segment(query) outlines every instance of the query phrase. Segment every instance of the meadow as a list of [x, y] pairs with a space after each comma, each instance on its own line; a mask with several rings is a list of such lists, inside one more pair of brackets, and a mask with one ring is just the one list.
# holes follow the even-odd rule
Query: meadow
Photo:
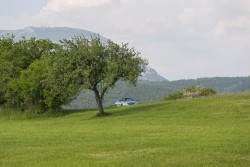
[[250, 167], [250, 93], [249, 93], [215, 95], [210, 97], [194, 99], [190, 99], [171, 101], [163, 101], [126, 107], [110, 107], [105, 110], [111, 115], [103, 117], [99, 117], [95, 116], [97, 110], [85, 110], [65, 111], [61, 116], [55, 117], [44, 117], [28, 118], [21, 114], [15, 113], [5, 113], [1, 107], [0, 114], [0, 166], [6, 167], [17, 166], [30, 166], [53, 167], [57, 166], [110, 167], [152, 167], [179, 166], [202, 167]]

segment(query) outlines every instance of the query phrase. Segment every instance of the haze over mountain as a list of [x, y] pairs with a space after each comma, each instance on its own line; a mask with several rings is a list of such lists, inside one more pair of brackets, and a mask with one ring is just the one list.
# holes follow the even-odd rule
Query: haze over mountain
[[[12, 34], [14, 35], [16, 40], [20, 40], [23, 36], [24, 37], [27, 39], [34, 37], [38, 39], [49, 39], [54, 42], [57, 42], [62, 39], [69, 39], [73, 37], [82, 35], [86, 37], [87, 38], [91, 38], [91, 36], [95, 36], [99, 34], [93, 32], [80, 29], [71, 28], [67, 27], [30, 27], [32, 26], [21, 29], [15, 30], [0, 30], [0, 35], [6, 36], [8, 34]], [[106, 41], [108, 39], [101, 36], [99, 37], [104, 41]]]
[[[103, 42], [107, 41], [108, 39], [98, 34], [93, 32], [80, 29], [71, 28], [67, 27], [26, 27], [26, 28], [15, 30], [0, 30], [0, 36], [5, 36], [12, 35], [12, 33], [15, 37], [15, 40], [19, 40], [23, 38], [24, 37], [27, 39], [34, 37], [38, 39], [49, 39], [54, 42], [58, 42], [60, 40], [65, 39], [69, 39], [76, 36], [82, 36], [82, 35], [87, 38], [90, 38], [99, 35], [99, 36]], [[159, 74], [153, 69], [149, 66], [147, 66], [145, 74], [144, 72], [140, 78], [139, 76], [139, 80], [156, 81], [168, 81], [164, 77]]]

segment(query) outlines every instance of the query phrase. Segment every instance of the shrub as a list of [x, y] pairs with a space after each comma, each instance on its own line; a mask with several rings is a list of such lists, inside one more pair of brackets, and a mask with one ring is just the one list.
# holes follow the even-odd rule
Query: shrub
[[179, 91], [179, 92], [174, 93], [169, 95], [169, 96], [164, 99], [168, 100], [175, 100], [183, 98], [183, 93]]
[[203, 96], [207, 96], [216, 94], [216, 91], [214, 89], [210, 88], [203, 87], [199, 86], [191, 86], [193, 87], [186, 88], [182, 90], [172, 94], [168, 95], [165, 99], [166, 100], [173, 100], [182, 99], [195, 98]]

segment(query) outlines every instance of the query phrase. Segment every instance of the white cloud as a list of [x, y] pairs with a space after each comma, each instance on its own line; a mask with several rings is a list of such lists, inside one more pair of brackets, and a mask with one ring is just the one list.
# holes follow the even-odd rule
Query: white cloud
[[215, 36], [219, 36], [227, 34], [231, 29], [245, 29], [250, 30], [250, 16], [240, 16], [235, 19], [225, 20], [219, 21], [219, 22], [216, 26], [213, 33]]
[[45, 8], [43, 8], [43, 11], [50, 12], [58, 12], [71, 10], [75, 8], [80, 8], [96, 6], [112, 2], [109, 0], [50, 0]]
[[[39, 13], [35, 16], [37, 20], [40, 20], [40, 25], [53, 26], [62, 26], [77, 27], [77, 25], [82, 22], [86, 23], [87, 26], [92, 19], [89, 18], [95, 18], [95, 20], [98, 20], [96, 13], [99, 13], [97, 12], [96, 11], [93, 15], [93, 11], [97, 10], [98, 7], [99, 9], [102, 5], [109, 4], [110, 4], [112, 0], [50, 0], [45, 7], [42, 8]], [[86, 29], [85, 27], [82, 29]]]
[[229, 26], [241, 28], [248, 29], [250, 29], [250, 15], [248, 16], [241, 16], [236, 19], [232, 20], [229, 24]]
[[134, 3], [136, 1], [132, 0], [120, 0], [120, 2], [124, 5], [130, 5]]
[[246, 8], [246, 9], [250, 10], [250, 1], [248, 0], [238, 0], [238, 1], [242, 6], [242, 8]]
[[167, 0], [71, 0], [49, 0], [46, 6], [42, 7], [36, 16], [23, 15], [15, 18], [10, 14], [7, 16], [0, 16], [0, 29], [15, 29], [30, 26], [59, 26], [79, 28], [99, 33], [117, 42], [129, 42], [131, 46], [142, 53], [142, 56], [149, 60], [150, 65], [170, 80], [186, 78], [191, 78], [217, 76], [228, 76], [244, 74], [249, 75], [250, 68], [249, 64], [250, 60], [249, 54], [250, 50], [250, 0], [224, 0], [220, 1], [216, 0], [177, 0], [175, 1]]
[[189, 23], [193, 18], [195, 14], [195, 13], [194, 9], [190, 7], [185, 7], [183, 13], [182, 14], [178, 16], [179, 21], [181, 21], [183, 23]]

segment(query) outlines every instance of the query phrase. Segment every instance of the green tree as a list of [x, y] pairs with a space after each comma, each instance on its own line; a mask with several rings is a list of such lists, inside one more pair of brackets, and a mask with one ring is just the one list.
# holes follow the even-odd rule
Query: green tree
[[11, 105], [15, 104], [15, 106], [20, 106], [21, 100], [17, 95], [13, 93], [10, 87], [10, 82], [19, 78], [23, 70], [25, 70], [35, 61], [39, 60], [46, 55], [50, 55], [51, 53], [55, 52], [55, 50], [58, 45], [53, 43], [49, 40], [38, 40], [35, 38], [27, 39], [23, 38], [23, 39], [17, 42], [14, 41], [14, 36], [8, 36], [6, 37], [1, 37], [0, 40], [0, 86], [1, 84], [0, 91], [0, 104], [6, 103], [10, 103]]
[[2, 66], [0, 67], [1, 77], [0, 82], [4, 84], [4, 89], [0, 88], [1, 102], [7, 101], [12, 106], [19, 107], [24, 109], [37, 108], [39, 112], [48, 112], [49, 110], [53, 112], [60, 111], [62, 105], [68, 104], [73, 99], [77, 96], [81, 89], [88, 89], [94, 92], [100, 115], [104, 115], [103, 103], [103, 99], [108, 90], [113, 87], [118, 80], [127, 81], [136, 86], [138, 76], [144, 71], [148, 62], [139, 56], [140, 53], [135, 51], [134, 48], [129, 48], [127, 44], [118, 45], [110, 41], [102, 42], [98, 36], [89, 40], [83, 37], [76, 37], [70, 40], [62, 40], [60, 45], [54, 44], [48, 40], [36, 40], [34, 37], [28, 40], [24, 39], [14, 43], [14, 37], [0, 39], [0, 48], [1, 52], [0, 57]]
[[45, 110], [46, 110], [44, 93], [44, 88], [41, 81], [44, 79], [45, 75], [48, 71], [48, 66], [47, 62], [48, 62], [45, 58], [36, 61], [31, 64], [27, 69], [21, 71], [21, 73], [19, 77], [12, 80], [8, 83], [9, 91], [7, 95], [8, 103], [11, 106], [17, 107], [23, 110], [29, 109], [33, 109], [38, 111], [41, 112]]
[[[62, 47], [62, 51], [57, 53], [57, 55], [62, 58], [58, 58], [59, 61], [55, 63], [51, 71], [54, 76], [58, 76], [62, 75], [62, 78], [67, 78], [68, 84], [73, 82], [72, 87], [75, 84], [79, 86], [80, 84], [85, 89], [91, 90], [94, 92], [96, 101], [98, 106], [99, 115], [103, 115], [105, 114], [103, 106], [103, 99], [108, 90], [113, 87], [118, 80], [127, 81], [136, 86], [138, 76], [145, 71], [145, 66], [147, 65], [147, 61], [139, 56], [141, 54], [133, 49], [135, 48], [129, 48], [128, 44], [124, 44], [120, 45], [116, 44], [110, 40], [105, 43], [101, 41], [99, 37], [95, 37], [90, 40], [86, 38], [82, 37], [76, 37], [70, 40], [65, 39], [61, 41]], [[58, 78], [51, 77], [52, 80]]]
[[70, 59], [69, 57], [65, 56], [65, 51], [62, 47], [62, 49], [57, 51], [55, 55], [49, 59], [48, 63], [48, 69], [43, 80], [41, 81], [43, 89], [43, 95], [45, 99], [44, 103], [47, 108], [53, 112], [59, 112], [61, 109], [62, 105], [65, 105], [71, 102], [80, 92], [82, 87], [81, 82], [82, 84], [82, 79], [80, 74], [80, 70], [81, 69], [77, 68], [76, 63], [79, 61], [75, 59]]
[[11, 37], [0, 37], [0, 86], [0, 104], [2, 104], [6, 102], [6, 100], [4, 97], [4, 96], [7, 91], [7, 85], [13, 75], [15, 75], [14, 73], [13, 66], [10, 59], [11, 59], [12, 53], [11, 53], [14, 43], [13, 36]]
[[[38, 60], [33, 62], [28, 68], [22, 71], [20, 76], [16, 79], [12, 80], [9, 84], [9, 93], [10, 97], [9, 104], [20, 108], [24, 110], [29, 110], [34, 113], [50, 113], [54, 114], [59, 112], [62, 106], [71, 102], [72, 98], [76, 96], [79, 91], [80, 93], [80, 86], [78, 86], [73, 82], [72, 78], [67, 76], [74, 74], [71, 71], [67, 69], [69, 62], [65, 61], [62, 56], [60, 57], [49, 55]], [[57, 64], [59, 64], [61, 63], [63, 69], [58, 68]], [[64, 70], [63, 74], [61, 70]], [[62, 65], [63, 61], [64, 65]]]

